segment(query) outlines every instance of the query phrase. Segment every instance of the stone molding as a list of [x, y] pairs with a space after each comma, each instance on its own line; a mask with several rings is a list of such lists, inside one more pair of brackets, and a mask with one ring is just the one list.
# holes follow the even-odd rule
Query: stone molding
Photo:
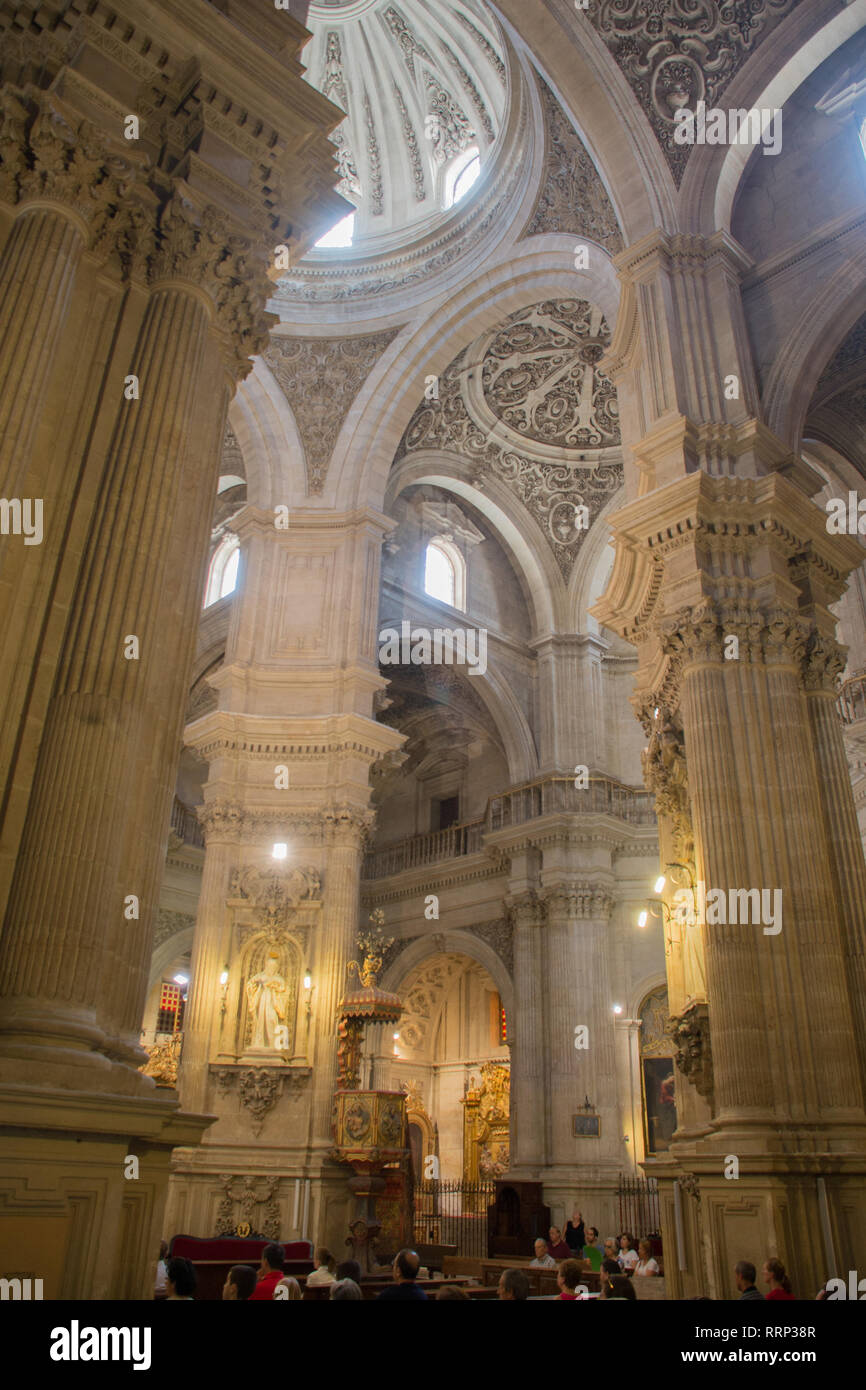
[[[248, 1226], [251, 1237], [255, 1235], [273, 1242], [279, 1241], [281, 1230], [280, 1206], [277, 1197], [280, 1181], [279, 1176], [220, 1174], [219, 1181], [224, 1194], [219, 1202], [215, 1219], [214, 1237], [235, 1235], [239, 1226]], [[240, 1220], [236, 1220], [236, 1209], [240, 1206]], [[256, 1217], [256, 1209], [261, 1209], [261, 1217]], [[241, 1191], [236, 1191], [237, 1184], [242, 1184]]]
[[172, 937], [186, 931], [192, 930], [195, 925], [195, 915], [167, 909], [160, 907], [157, 911], [153, 939], [153, 950]]
[[694, 1086], [698, 1093], [713, 1107], [714, 1076], [709, 1024], [708, 1004], [701, 1002], [692, 1002], [680, 1015], [670, 1017], [669, 1030], [676, 1050], [675, 1055], [677, 1067]]
[[219, 841], [240, 844], [259, 843], [278, 830], [288, 832], [315, 844], [341, 844], [362, 846], [369, 838], [375, 819], [374, 812], [347, 805], [300, 811], [283, 810], [277, 807], [252, 809], [232, 802], [220, 800], [207, 803], [196, 810], [204, 830], [206, 843]]

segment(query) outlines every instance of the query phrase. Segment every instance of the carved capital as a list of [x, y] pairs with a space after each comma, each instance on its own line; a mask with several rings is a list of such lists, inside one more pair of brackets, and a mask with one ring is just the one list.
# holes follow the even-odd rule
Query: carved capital
[[615, 904], [614, 896], [602, 885], [590, 883], [577, 884], [559, 885], [546, 889], [541, 896], [546, 909], [548, 923], [554, 915], [563, 916], [573, 920], [608, 920]]
[[545, 914], [544, 904], [534, 890], [509, 896], [506, 900], [506, 912], [514, 930], [529, 928], [539, 926], [543, 923]]

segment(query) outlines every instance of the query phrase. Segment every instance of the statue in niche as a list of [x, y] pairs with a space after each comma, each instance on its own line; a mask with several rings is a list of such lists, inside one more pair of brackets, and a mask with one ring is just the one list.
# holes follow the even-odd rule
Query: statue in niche
[[285, 1037], [285, 1025], [287, 1009], [287, 986], [283, 977], [278, 973], [279, 955], [271, 951], [265, 962], [264, 970], [250, 977], [246, 986], [247, 1001], [252, 1027], [250, 1045], [252, 1049], [276, 1049], [279, 1044], [279, 1029]]

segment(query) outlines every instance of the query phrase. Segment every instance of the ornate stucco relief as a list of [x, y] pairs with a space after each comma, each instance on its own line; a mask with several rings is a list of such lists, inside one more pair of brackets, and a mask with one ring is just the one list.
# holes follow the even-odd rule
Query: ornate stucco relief
[[613, 254], [623, 249], [623, 241], [612, 205], [594, 163], [561, 106], [546, 83], [539, 81], [545, 126], [545, 169], [539, 193], [525, 236], [546, 232], [571, 233], [590, 238]]
[[308, 494], [320, 494], [323, 490], [333, 449], [352, 402], [375, 364], [400, 330], [394, 328], [355, 337], [321, 338], [274, 337], [264, 355], [264, 360], [273, 372], [293, 411], [304, 446], [306, 457]]
[[711, 107], [717, 106], [731, 80], [767, 35], [799, 4], [801, 0], [745, 0], [739, 4], [724, 0], [602, 0], [586, 9], [585, 18], [595, 27], [629, 82], [656, 135], [678, 184], [683, 177], [691, 146], [674, 143], [674, 116], [680, 106], [694, 110], [699, 99]]

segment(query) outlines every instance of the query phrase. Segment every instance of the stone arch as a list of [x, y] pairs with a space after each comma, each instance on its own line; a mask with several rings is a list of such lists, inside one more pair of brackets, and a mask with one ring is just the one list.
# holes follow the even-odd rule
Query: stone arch
[[330, 465], [334, 504], [347, 510], [359, 506], [383, 507], [391, 466], [403, 433], [422, 396], [424, 375], [444, 371], [462, 349], [511, 313], [546, 297], [583, 298], [600, 308], [613, 332], [619, 301], [619, 286], [609, 253], [585, 239], [591, 250], [589, 268], [574, 270], [574, 236], [551, 234], [530, 238], [516, 247], [502, 248], [486, 265], [483, 271], [431, 313], [413, 321], [391, 344], [362, 390], [340, 434]]
[[[852, 4], [827, 18], [804, 5], [794, 10], [762, 42], [724, 92], [724, 108], [780, 108], [819, 65], [862, 27], [866, 21], [866, 0], [853, 0]], [[690, 155], [680, 191], [680, 224], [683, 231], [710, 234], [720, 229], [730, 231], [736, 195], [753, 148], [750, 144], [696, 147]], [[806, 37], [803, 32], [810, 28], [814, 31]]]
[[401, 987], [421, 965], [439, 955], [459, 955], [468, 957], [483, 967], [493, 980], [508, 1015], [512, 1015], [514, 997], [513, 982], [505, 964], [492, 946], [469, 931], [459, 929], [422, 935], [402, 951], [382, 975], [379, 987], [399, 994]]
[[819, 378], [829, 360], [866, 309], [866, 243], [856, 258], [839, 267], [833, 276], [817, 288], [790, 331], [769, 372], [763, 396], [766, 425], [793, 449], [799, 451], [807, 412]]
[[561, 5], [555, 9], [523, 4], [506, 26], [519, 48], [528, 50], [528, 56], [570, 116], [609, 193], [627, 246], [660, 226], [671, 230], [675, 225], [676, 190], [664, 157], [629, 85], [603, 41], [575, 6]]

